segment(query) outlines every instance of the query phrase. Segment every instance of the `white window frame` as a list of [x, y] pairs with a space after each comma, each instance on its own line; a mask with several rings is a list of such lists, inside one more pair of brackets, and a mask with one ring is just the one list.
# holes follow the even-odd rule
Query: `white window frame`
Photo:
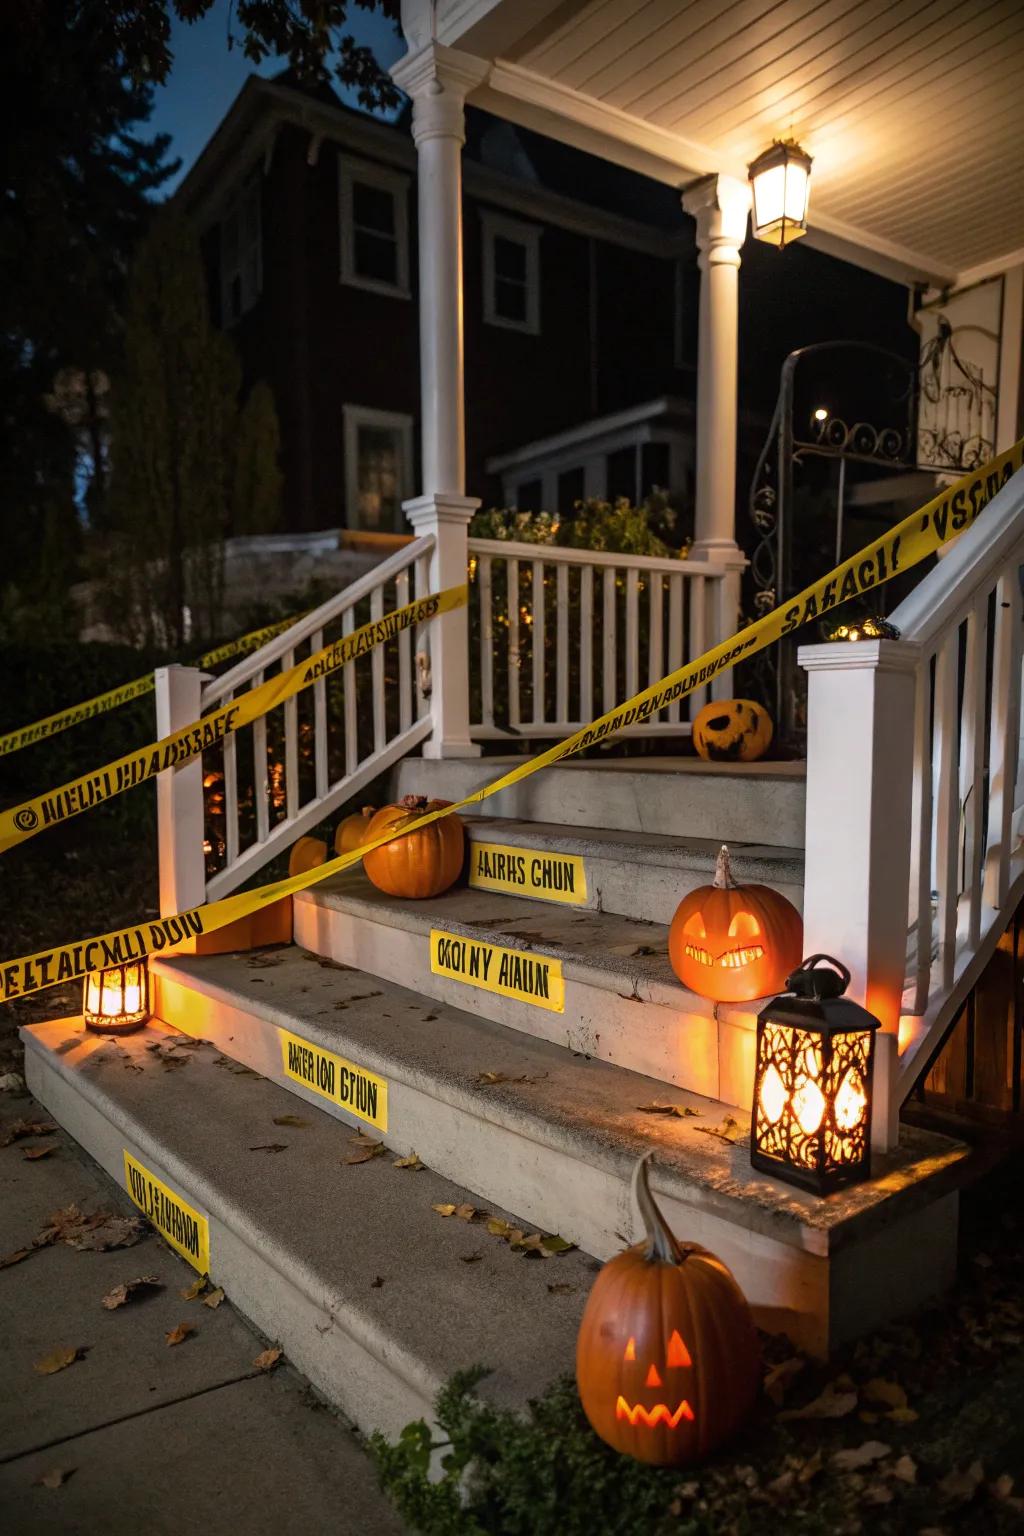
[[[262, 253], [262, 169], [257, 166], [240, 180], [225, 203], [220, 220], [221, 313], [223, 328], [234, 325], [255, 306], [262, 293], [263, 272]], [[237, 215], [239, 227], [238, 254], [236, 263], [229, 269], [226, 252], [226, 228], [228, 219], [233, 213]], [[254, 242], [247, 246], [244, 241], [246, 199], [252, 195], [256, 212], [256, 229]], [[250, 292], [245, 283], [246, 258], [255, 244], [256, 263], [255, 290]], [[237, 275], [240, 280], [241, 307], [237, 315], [232, 315], [229, 299], [232, 278]]]
[[[339, 155], [338, 162], [339, 186], [340, 279], [344, 284], [393, 297], [410, 298], [408, 196], [410, 178], [405, 174], [376, 163]], [[356, 182], [383, 190], [392, 196], [395, 216], [396, 266], [397, 281], [393, 284], [364, 276], [357, 271], [355, 257], [354, 186]]]
[[[359, 430], [363, 427], [385, 428], [398, 432], [400, 440], [399, 504], [411, 499], [413, 470], [413, 419], [410, 415], [345, 403], [343, 407], [343, 435], [345, 466], [345, 510], [346, 526], [358, 530], [361, 526], [358, 521], [350, 521], [357, 516], [359, 489], [358, 477], [359, 461]], [[404, 531], [399, 517], [394, 531]]]
[[[489, 210], [482, 210], [484, 317], [485, 323], [534, 335], [540, 334], [540, 239], [542, 232], [541, 226], [523, 222]], [[498, 313], [495, 304], [495, 273], [494, 246], [496, 238], [503, 238], [523, 245], [526, 250], [526, 318], [522, 321], [511, 319]]]

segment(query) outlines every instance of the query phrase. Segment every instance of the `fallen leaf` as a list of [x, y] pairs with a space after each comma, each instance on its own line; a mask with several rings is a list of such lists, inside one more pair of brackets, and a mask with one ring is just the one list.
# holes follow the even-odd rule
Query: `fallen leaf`
[[36, 1146], [22, 1149], [22, 1155], [24, 1160], [39, 1160], [45, 1158], [57, 1150], [57, 1143], [51, 1143], [43, 1146]]
[[102, 1298], [102, 1306], [110, 1311], [124, 1305], [138, 1293], [144, 1291], [162, 1288], [159, 1278], [154, 1275], [146, 1275], [121, 1284], [117, 1286]]
[[905, 1389], [897, 1382], [879, 1378], [873, 1378], [861, 1387], [861, 1396], [869, 1402], [883, 1404], [889, 1408], [905, 1408], [907, 1404], [907, 1395]]
[[273, 1125], [296, 1128], [308, 1128], [312, 1122], [293, 1114], [285, 1114], [273, 1117]]
[[853, 1471], [882, 1459], [891, 1453], [891, 1447], [881, 1441], [867, 1441], [858, 1447], [842, 1449], [834, 1453], [830, 1459], [830, 1465], [838, 1471]]
[[130, 1216], [119, 1216], [103, 1213], [101, 1223], [62, 1233], [63, 1241], [80, 1251], [102, 1251], [131, 1246], [138, 1242], [146, 1232], [142, 1218]]
[[567, 1240], [556, 1234], [542, 1235], [541, 1243], [545, 1253], [556, 1255], [571, 1251], [575, 1248], [576, 1244]]
[[487, 1071], [479, 1073], [476, 1082], [481, 1086], [533, 1084], [543, 1079], [547, 1074], [536, 1076], [524, 1074], [517, 1076], [510, 1076], [502, 1072], [491, 1072]]
[[269, 1154], [275, 1154], [288, 1149], [288, 1144], [272, 1143], [250, 1146], [249, 1150], [254, 1151], [263, 1151]]
[[225, 1298], [225, 1293], [223, 1288], [218, 1287], [203, 1298], [202, 1304], [207, 1307], [214, 1310], [217, 1309]]
[[406, 1157], [400, 1158], [394, 1161], [392, 1166], [397, 1169], [407, 1169], [413, 1171], [422, 1171], [425, 1167], [414, 1150]]
[[823, 1454], [819, 1448], [803, 1465], [799, 1470], [797, 1479], [800, 1484], [804, 1485], [812, 1481], [822, 1468], [823, 1462]]
[[519, 1234], [513, 1234], [509, 1239], [509, 1246], [515, 1251], [525, 1252], [528, 1256], [543, 1256], [542, 1243], [542, 1238], [539, 1231], [529, 1235]]
[[771, 1369], [765, 1377], [764, 1390], [766, 1394], [776, 1406], [781, 1406], [792, 1380], [804, 1369], [806, 1362], [802, 1356], [792, 1356]]
[[455, 1204], [451, 1203], [444, 1203], [442, 1204], [433, 1204], [431, 1208], [441, 1216], [446, 1218], [454, 1215], [456, 1210]]
[[51, 1468], [41, 1474], [34, 1481], [34, 1485], [54, 1489], [61, 1487], [75, 1472], [77, 1468]]
[[16, 1250], [11, 1253], [0, 1258], [0, 1270], [9, 1267], [22, 1261], [37, 1250], [33, 1247], [29, 1247]]
[[463, 1203], [456, 1206], [455, 1215], [464, 1221], [471, 1222], [477, 1214], [476, 1208], [468, 1203]]
[[684, 1118], [699, 1116], [701, 1111], [688, 1105], [664, 1104], [653, 1102], [642, 1106], [637, 1106], [638, 1112], [650, 1114]]
[[726, 1116], [720, 1125], [715, 1127], [700, 1127], [694, 1128], [701, 1133], [715, 1137], [734, 1145], [743, 1129], [732, 1116]]
[[386, 1277], [377, 1275], [371, 1282], [371, 1288], [379, 1289], [384, 1286]]
[[940, 1493], [944, 1498], [958, 1502], [965, 1502], [973, 1498], [979, 1486], [984, 1481], [984, 1469], [980, 1460], [976, 1460], [963, 1470], [955, 1469], [939, 1482], [937, 1486]]
[[189, 1322], [182, 1322], [165, 1334], [167, 1346], [172, 1347], [180, 1344], [191, 1334], [196, 1331], [196, 1325]]
[[510, 1223], [502, 1219], [492, 1217], [487, 1220], [486, 1225], [487, 1232], [491, 1235], [505, 1239], [509, 1238], [514, 1230]]
[[14, 1071], [0, 1074], [0, 1092], [8, 1092], [19, 1093], [23, 1091], [26, 1086], [24, 1077]]
[[357, 1165], [365, 1163], [374, 1158], [384, 1155], [385, 1148], [382, 1142], [365, 1142], [342, 1160], [344, 1165]]
[[1014, 1483], [1014, 1478], [1008, 1474], [1003, 1474], [989, 1484], [989, 1491], [997, 1500], [1004, 1501], [1012, 1494]]
[[550, 1294], [572, 1294], [577, 1291], [577, 1287], [570, 1283], [566, 1282], [551, 1282], [547, 1284], [547, 1289]]
[[478, 1262], [482, 1260], [484, 1256], [482, 1252], [478, 1251], [465, 1255], [460, 1255], [461, 1261], [468, 1264]]
[[917, 1465], [909, 1455], [905, 1454], [898, 1459], [890, 1470], [892, 1476], [908, 1484], [916, 1483]]
[[56, 1373], [68, 1367], [82, 1356], [82, 1347], [67, 1347], [56, 1349], [41, 1360], [34, 1363], [34, 1370], [39, 1374], [47, 1375]]
[[894, 1497], [892, 1490], [880, 1481], [876, 1480], [865, 1488], [861, 1496], [864, 1502], [870, 1505], [881, 1506], [891, 1503]]
[[884, 1417], [891, 1422], [898, 1424], [907, 1424], [916, 1422], [919, 1416], [916, 1411], [908, 1407], [897, 1407], [885, 1413]]
[[55, 1123], [43, 1121], [35, 1122], [23, 1119], [19, 1119], [13, 1122], [0, 1133], [0, 1148], [6, 1147], [21, 1139], [42, 1136], [54, 1133], [58, 1128]]
[[857, 1407], [857, 1391], [844, 1392], [836, 1390], [836, 1383], [830, 1383], [818, 1397], [802, 1407], [785, 1410], [778, 1415], [779, 1421], [794, 1420], [832, 1419], [844, 1417]]
[[274, 1346], [263, 1351], [253, 1362], [254, 1369], [261, 1371], [269, 1371], [274, 1367], [281, 1357], [283, 1352], [282, 1347]]
[[189, 1301], [201, 1296], [208, 1286], [208, 1279], [205, 1275], [198, 1278], [188, 1287], [180, 1291], [180, 1295], [183, 1300]]

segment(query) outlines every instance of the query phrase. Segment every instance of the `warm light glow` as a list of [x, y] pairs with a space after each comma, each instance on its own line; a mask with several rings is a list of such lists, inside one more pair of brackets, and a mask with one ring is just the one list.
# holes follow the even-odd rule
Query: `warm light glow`
[[88, 975], [84, 986], [83, 1009], [85, 1022], [88, 1027], [99, 1030], [124, 1031], [137, 1027], [146, 1021], [149, 1015], [148, 1000], [148, 981], [145, 963], [116, 965]]
[[627, 1420], [635, 1428], [639, 1423], [649, 1428], [655, 1428], [661, 1422], [671, 1429], [676, 1428], [683, 1419], [694, 1422], [694, 1414], [687, 1401], [683, 1399], [672, 1413], [665, 1404], [660, 1403], [649, 1409], [640, 1403], [630, 1408], [623, 1396], [619, 1395], [616, 1405], [616, 1420]]
[[764, 1076], [760, 1092], [760, 1106], [765, 1119], [771, 1124], [777, 1123], [781, 1118], [786, 1106], [786, 1090], [775, 1064], [771, 1064]]
[[839, 1129], [845, 1133], [853, 1129], [862, 1120], [867, 1108], [867, 1096], [862, 1081], [857, 1073], [851, 1069], [844, 1077], [836, 1095], [834, 1110], [836, 1123]]
[[816, 422], [823, 423], [828, 419], [829, 415], [828, 409], [824, 407], [817, 407], [813, 413], [813, 418]]
[[631, 1336], [626, 1346], [623, 1358], [627, 1361], [635, 1361], [636, 1357], [636, 1352], [635, 1339]]
[[692, 1364], [692, 1360], [688, 1350], [678, 1331], [674, 1329], [670, 1336], [667, 1353], [667, 1363], [670, 1368], [689, 1368]]
[[656, 1366], [652, 1363], [649, 1368], [645, 1382], [645, 1386], [651, 1388], [660, 1387], [664, 1384]]
[[826, 1104], [824, 1096], [818, 1084], [812, 1079], [808, 1079], [793, 1093], [792, 1106], [801, 1130], [807, 1136], [813, 1135], [819, 1128], [824, 1117]]
[[753, 232], [755, 237], [781, 248], [806, 233], [811, 159], [794, 141], [777, 141], [750, 165], [749, 174], [753, 195]]

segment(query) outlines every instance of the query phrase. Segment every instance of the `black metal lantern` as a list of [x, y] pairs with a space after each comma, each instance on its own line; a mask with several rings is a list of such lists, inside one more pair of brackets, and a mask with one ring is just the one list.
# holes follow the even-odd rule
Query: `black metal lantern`
[[782, 248], [806, 234], [812, 159], [794, 140], [777, 140], [751, 163], [748, 170], [753, 202], [752, 223], [753, 234], [758, 239]]
[[145, 961], [115, 965], [89, 974], [85, 981], [83, 995], [83, 1011], [86, 1028], [102, 1033], [128, 1034], [142, 1027], [150, 1017], [148, 987], [148, 969]]
[[[820, 954], [808, 958], [787, 980], [787, 992], [774, 998], [758, 1016], [750, 1161], [755, 1168], [820, 1195], [870, 1176], [871, 1097], [875, 1033], [880, 1020], [843, 994], [851, 978], [848, 969], [832, 957]], [[836, 969], [818, 968], [823, 961]]]

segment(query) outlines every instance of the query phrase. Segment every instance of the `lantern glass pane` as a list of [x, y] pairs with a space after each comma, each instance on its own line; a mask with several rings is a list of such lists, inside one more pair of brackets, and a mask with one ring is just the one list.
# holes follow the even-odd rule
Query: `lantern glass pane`
[[782, 163], [756, 173], [753, 183], [755, 223], [759, 233], [782, 219], [786, 204], [786, 167]]
[[784, 211], [786, 219], [799, 226], [803, 226], [806, 220], [809, 178], [806, 166], [796, 161], [788, 161], [785, 168], [785, 180]]

